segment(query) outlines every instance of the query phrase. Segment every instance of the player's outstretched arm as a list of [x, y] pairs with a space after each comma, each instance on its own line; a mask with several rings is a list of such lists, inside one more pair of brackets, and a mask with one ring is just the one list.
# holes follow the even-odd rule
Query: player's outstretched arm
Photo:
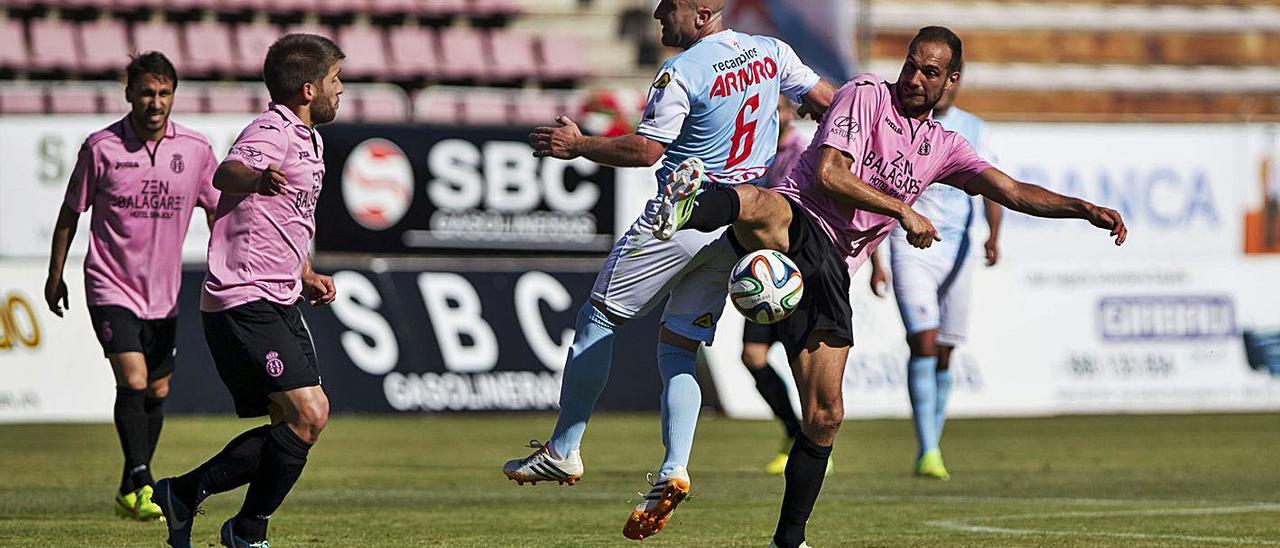
[[258, 171], [236, 160], [229, 160], [222, 163], [215, 172], [213, 179], [213, 186], [221, 192], [231, 194], [261, 194], [267, 196], [273, 196], [286, 193], [286, 179], [279, 167], [275, 165], [268, 165], [266, 169]]
[[820, 121], [822, 117], [832, 102], [836, 89], [834, 86], [825, 80], [820, 80], [810, 91], [805, 93], [802, 97], [802, 103], [797, 112], [798, 116], [802, 117], [808, 117], [815, 121]]
[[996, 168], [987, 168], [967, 182], [965, 189], [972, 194], [980, 194], [1010, 209], [1034, 216], [1049, 218], [1076, 218], [1086, 220], [1096, 227], [1109, 230], [1117, 245], [1122, 245], [1127, 236], [1127, 229], [1119, 212], [1109, 208], [1101, 207], [1081, 199], [1058, 194], [1039, 186], [1016, 181]]
[[80, 214], [73, 208], [63, 204], [59, 213], [53, 232], [51, 251], [48, 273], [44, 290], [44, 294], [47, 306], [56, 316], [63, 317], [63, 309], [69, 309], [69, 301], [68, 290], [63, 277], [66, 259], [68, 255], [69, 249], [75, 235]]
[[984, 245], [986, 264], [988, 267], [993, 266], [999, 262], [999, 249], [998, 242], [1003, 213], [1003, 207], [989, 198], [984, 197], [983, 199], [986, 217], [989, 229], [989, 235], [987, 240]]
[[847, 153], [831, 147], [823, 146], [820, 151], [820, 160], [817, 172], [819, 184], [825, 192], [839, 201], [861, 210], [888, 216], [898, 220], [907, 234], [907, 242], [918, 248], [927, 248], [935, 241], [942, 241], [929, 220], [916, 212], [907, 204], [878, 191], [869, 186], [850, 170], [854, 159]]
[[584, 136], [575, 122], [567, 116], [562, 115], [556, 118], [557, 126], [538, 127], [529, 135], [529, 141], [534, 150], [534, 157], [551, 157], [568, 160], [580, 157], [602, 164], [617, 167], [647, 167], [656, 164], [665, 152], [665, 145], [657, 141], [635, 134], [613, 137]]
[[883, 298], [888, 295], [888, 274], [880, 257], [881, 253], [878, 249], [871, 252], [869, 261], [871, 268], [870, 287], [874, 295]]

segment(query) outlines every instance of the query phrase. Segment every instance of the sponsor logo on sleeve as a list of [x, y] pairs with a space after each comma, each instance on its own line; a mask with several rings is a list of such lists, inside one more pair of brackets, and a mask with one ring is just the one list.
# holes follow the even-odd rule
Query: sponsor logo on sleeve
[[654, 89], [663, 89], [670, 84], [671, 78], [669, 73], [663, 72], [653, 84]]
[[859, 131], [859, 123], [850, 116], [840, 116], [835, 119], [828, 133], [847, 138]]

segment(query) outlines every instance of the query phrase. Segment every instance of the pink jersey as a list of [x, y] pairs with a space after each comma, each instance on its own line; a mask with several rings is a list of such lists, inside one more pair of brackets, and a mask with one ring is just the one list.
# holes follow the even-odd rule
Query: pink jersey
[[775, 187], [782, 181], [794, 166], [801, 155], [806, 149], [808, 143], [798, 131], [791, 129], [779, 144], [773, 163], [766, 174], [764, 187]]
[[239, 162], [256, 170], [263, 170], [269, 165], [279, 166], [286, 179], [285, 194], [274, 196], [255, 194], [225, 194], [219, 204], [209, 246], [208, 268], [200, 309], [210, 312], [222, 311], [259, 299], [287, 305], [294, 304], [301, 295], [301, 276], [315, 232], [314, 214], [325, 171], [323, 160], [323, 143], [319, 134], [305, 124], [287, 107], [273, 103], [243, 130], [231, 148], [225, 162]]
[[923, 122], [904, 116], [896, 104], [895, 86], [872, 74], [861, 74], [837, 92], [812, 141], [796, 166], [775, 190], [791, 199], [812, 217], [847, 255], [846, 261], [851, 275], [866, 261], [875, 248], [900, 223], [891, 217], [860, 210], [838, 201], [823, 190], [815, 181], [821, 146], [831, 147], [847, 153], [854, 159], [852, 170], [862, 181], [878, 191], [908, 204], [913, 204], [927, 186], [934, 182], [943, 182], [963, 190], [971, 178], [992, 166], [980, 158], [960, 134], [945, 129], [931, 118]]
[[217, 161], [205, 136], [170, 121], [162, 138], [155, 142], [141, 142], [127, 117], [89, 136], [83, 144], [69, 182], [64, 205], [82, 213], [92, 208], [89, 251], [84, 266], [87, 303], [92, 306], [123, 306], [141, 319], [163, 319], [175, 316], [181, 273], [182, 248], [195, 206], [213, 212], [219, 197], [211, 182]]

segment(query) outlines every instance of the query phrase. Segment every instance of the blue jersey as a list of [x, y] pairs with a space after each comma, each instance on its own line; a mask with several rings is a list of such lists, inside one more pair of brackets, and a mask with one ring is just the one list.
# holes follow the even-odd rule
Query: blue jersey
[[[934, 184], [928, 186], [913, 206], [916, 211], [930, 220], [944, 242], [953, 241], [958, 242], [968, 229], [978, 210], [975, 206], [977, 199], [950, 185]], [[996, 162], [987, 145], [987, 123], [980, 118], [957, 107], [951, 107], [944, 116], [934, 116], [934, 120], [947, 129], [958, 133], [968, 141], [980, 157], [989, 162]], [[900, 227], [896, 232], [895, 237], [905, 238], [905, 232]]]
[[796, 101], [818, 83], [819, 76], [802, 63], [789, 46], [776, 38], [751, 35], [726, 30], [707, 37], [665, 62], [649, 92], [643, 118], [635, 133], [668, 145], [657, 176], [660, 187], [675, 168], [687, 158], [696, 157], [703, 161], [709, 179], [718, 183], [732, 184], [762, 181], [775, 156], [778, 138], [777, 108], [780, 93]]

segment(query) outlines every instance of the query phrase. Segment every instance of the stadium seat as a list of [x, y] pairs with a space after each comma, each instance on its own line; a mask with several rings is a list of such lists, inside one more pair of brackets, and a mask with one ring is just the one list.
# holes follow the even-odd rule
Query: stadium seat
[[534, 52], [534, 45], [532, 36], [523, 32], [498, 29], [489, 33], [487, 42], [489, 55], [492, 60], [491, 66], [491, 75], [497, 79], [520, 79], [533, 76], [537, 71], [537, 64]]
[[27, 48], [23, 33], [22, 23], [18, 20], [12, 19], [0, 20], [0, 69], [13, 70], [22, 70], [28, 68], [28, 61]]
[[50, 111], [56, 114], [93, 114], [99, 112], [99, 90], [95, 87], [63, 84], [63, 85], [52, 84], [47, 88], [48, 92]]
[[542, 78], [552, 80], [584, 78], [590, 74], [584, 53], [585, 49], [580, 37], [569, 35], [560, 35], [552, 37], [544, 35], [539, 41], [542, 61], [540, 66]]
[[83, 24], [79, 29], [81, 37], [82, 51], [80, 68], [83, 72], [100, 73], [111, 71], [119, 71], [127, 65], [131, 51], [128, 42], [128, 34], [126, 26], [121, 20], [116, 19], [102, 18]]
[[457, 15], [468, 11], [468, 7], [465, 0], [417, 0], [418, 12], [423, 15], [438, 17], [445, 17]]
[[31, 64], [33, 69], [40, 71], [74, 71], [79, 68], [80, 62], [77, 50], [74, 28], [70, 22], [45, 19], [38, 19], [30, 21], [29, 40], [32, 55]]
[[514, 101], [514, 122], [529, 127], [552, 124], [556, 116], [567, 113], [558, 99], [554, 96], [543, 93], [531, 92], [517, 95]]
[[226, 85], [209, 87], [206, 94], [207, 112], [214, 113], [246, 113], [262, 111], [266, 106], [266, 101], [260, 98], [259, 94], [249, 85]]
[[409, 80], [433, 77], [439, 72], [439, 58], [434, 31], [429, 28], [423, 27], [395, 26], [388, 31], [388, 52], [390, 73], [393, 78], [399, 80]]
[[432, 88], [428, 88], [419, 91], [415, 96], [413, 102], [413, 116], [416, 121], [442, 125], [457, 124], [460, 120], [460, 106], [457, 94], [450, 90], [444, 90]]
[[408, 120], [408, 99], [402, 90], [392, 86], [376, 85], [365, 88], [353, 86], [347, 89], [357, 92], [358, 107], [358, 118], [363, 121], [372, 122], [400, 123]]
[[301, 14], [315, 11], [317, 6], [316, 0], [273, 0], [270, 2], [265, 2], [261, 4], [269, 12], [275, 14], [288, 14], [290, 15]]
[[379, 29], [362, 23], [357, 25], [340, 27], [336, 41], [346, 55], [346, 61], [343, 65], [342, 71], [345, 76], [352, 79], [370, 79], [382, 77], [389, 73], [389, 65], [382, 33]]
[[166, 55], [175, 66], [180, 78], [186, 69], [186, 62], [182, 54], [180, 43], [180, 32], [177, 25], [158, 21], [152, 21], [135, 26], [133, 30], [133, 39], [134, 49], [139, 52], [152, 51], [158, 51]]
[[482, 79], [488, 76], [488, 62], [485, 58], [482, 35], [476, 30], [469, 28], [452, 27], [440, 32], [441, 50], [441, 59], [440, 74], [442, 78], [455, 80]]
[[369, 10], [371, 14], [378, 15], [405, 14], [416, 14], [420, 12], [418, 2], [414, 0], [369, 0]]
[[487, 17], [508, 16], [517, 14], [521, 12], [521, 8], [519, 4], [513, 0], [472, 0], [469, 11], [473, 16], [480, 17]]
[[506, 125], [511, 122], [510, 109], [510, 101], [506, 93], [478, 91], [463, 93], [462, 108], [463, 120], [467, 125], [484, 126], [499, 126]]
[[205, 86], [199, 85], [194, 85], [184, 84], [179, 86], [174, 95], [174, 101], [171, 107], [171, 112], [178, 116], [190, 114], [202, 113], [206, 111], [204, 104]]
[[249, 77], [260, 78], [265, 57], [268, 49], [282, 34], [277, 27], [264, 24], [252, 24], [239, 26], [235, 29], [236, 59], [237, 72], [243, 77]]
[[42, 114], [45, 110], [45, 94], [43, 88], [36, 86], [6, 86], [0, 87], [0, 113], [7, 114]]
[[211, 20], [207, 20], [189, 25], [185, 28], [186, 58], [184, 72], [200, 75], [231, 74], [237, 70], [236, 60], [232, 55], [233, 50], [230, 28], [224, 24]]

